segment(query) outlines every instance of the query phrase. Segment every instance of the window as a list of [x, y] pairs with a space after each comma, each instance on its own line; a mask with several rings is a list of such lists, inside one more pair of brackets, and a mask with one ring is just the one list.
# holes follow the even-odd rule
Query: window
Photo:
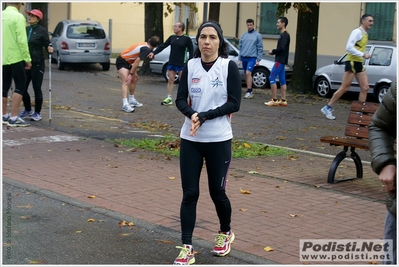
[[374, 50], [370, 60], [370, 65], [389, 66], [391, 63], [393, 49], [388, 48], [376, 47]]
[[394, 16], [396, 7], [396, 3], [366, 3], [365, 13], [373, 16], [374, 20], [374, 24], [368, 32], [369, 36], [369, 40], [384, 41], [393, 41]]
[[278, 29], [276, 27], [276, 23], [278, 18], [276, 14], [277, 14], [277, 10], [278, 4], [276, 3], [261, 3], [260, 20], [260, 25], [259, 32], [262, 34], [267, 34], [278, 35], [279, 33]]
[[[175, 17], [175, 22], [181, 21], [182, 22], [186, 25], [186, 29], [195, 29], [196, 27], [196, 14], [189, 6], [182, 4], [179, 6], [180, 5], [175, 5], [175, 13], [174, 11]], [[187, 22], [188, 19], [188, 24]]]

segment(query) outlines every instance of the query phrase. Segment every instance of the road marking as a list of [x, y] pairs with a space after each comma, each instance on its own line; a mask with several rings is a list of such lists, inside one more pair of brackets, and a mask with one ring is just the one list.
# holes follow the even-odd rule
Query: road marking
[[48, 136], [31, 138], [25, 138], [14, 140], [3, 140], [3, 146], [19, 146], [27, 144], [42, 143], [66, 142], [74, 141], [78, 141], [79, 137], [74, 136], [60, 135], [56, 135], [52, 136]]

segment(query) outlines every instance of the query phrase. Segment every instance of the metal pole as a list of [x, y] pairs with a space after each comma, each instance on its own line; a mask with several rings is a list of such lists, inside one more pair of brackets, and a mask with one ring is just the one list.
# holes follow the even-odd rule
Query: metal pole
[[49, 64], [48, 62], [49, 66], [49, 123], [51, 126], [51, 110], [52, 106], [51, 97], [51, 53], [47, 53], [49, 54]]
[[111, 49], [112, 47], [112, 34], [113, 20], [111, 19], [109, 19], [109, 24], [108, 33], [109, 37], [108, 35], [111, 45]]

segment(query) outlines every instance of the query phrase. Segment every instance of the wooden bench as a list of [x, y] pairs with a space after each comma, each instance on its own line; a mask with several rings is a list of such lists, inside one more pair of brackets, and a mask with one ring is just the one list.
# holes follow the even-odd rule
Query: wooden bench
[[[353, 101], [350, 108], [350, 112], [344, 136], [343, 137], [329, 136], [324, 136], [320, 138], [320, 142], [328, 143], [332, 146], [343, 146], [343, 150], [332, 160], [328, 174], [328, 183], [335, 183], [343, 181], [351, 180], [363, 177], [363, 168], [361, 160], [359, 156], [355, 151], [356, 148], [368, 151], [369, 150], [368, 129], [368, 125], [370, 124], [371, 118], [377, 109], [379, 105], [378, 103], [367, 102]], [[352, 178], [344, 178], [335, 180], [336, 171], [340, 163], [347, 157], [352, 158], [356, 166], [356, 177]], [[348, 150], [350, 147], [350, 154], [348, 154]]]

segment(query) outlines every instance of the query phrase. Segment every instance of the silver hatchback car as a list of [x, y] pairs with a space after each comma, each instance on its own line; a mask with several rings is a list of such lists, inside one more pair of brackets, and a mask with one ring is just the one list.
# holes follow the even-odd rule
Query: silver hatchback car
[[[372, 96], [380, 103], [392, 83], [396, 78], [397, 72], [397, 47], [393, 45], [377, 44], [372, 43], [372, 44], [367, 45], [366, 52], [371, 55], [371, 59], [364, 60], [364, 65], [368, 76], [369, 88], [368, 94]], [[342, 56], [332, 64], [317, 69], [312, 79], [314, 88], [320, 97], [330, 97], [335, 90], [339, 89], [345, 69], [345, 64], [347, 53]], [[354, 77], [349, 92], [360, 92], [360, 88], [355, 78]]]
[[[274, 64], [274, 57], [268, 57], [264, 55], [259, 65], [255, 67], [252, 73], [253, 83], [253, 88], [270, 88], [269, 78], [270, 72]], [[167, 67], [170, 51], [170, 46], [159, 53], [160, 54], [155, 55], [154, 59], [150, 61], [150, 67], [153, 73], [162, 74], [166, 81], [168, 80]], [[228, 45], [229, 49], [229, 58], [238, 64], [239, 46], [239, 39], [233, 37], [229, 37], [225, 36], [225, 41]], [[288, 63], [285, 67], [286, 73], [286, 77], [288, 83], [292, 75], [293, 69]], [[243, 70], [242, 65], [238, 65], [241, 76], [242, 83], [245, 83], [245, 74]], [[197, 48], [195, 36], [190, 36], [193, 42], [194, 50]], [[175, 79], [175, 83], [178, 83], [178, 76], [176, 75]]]
[[51, 43], [54, 49], [51, 60], [52, 62], [57, 64], [59, 70], [64, 70], [67, 63], [100, 63], [103, 70], [108, 71], [110, 67], [111, 46], [110, 41], [102, 25], [96, 21], [86, 20], [62, 20], [57, 25], [53, 33], [51, 33]]

